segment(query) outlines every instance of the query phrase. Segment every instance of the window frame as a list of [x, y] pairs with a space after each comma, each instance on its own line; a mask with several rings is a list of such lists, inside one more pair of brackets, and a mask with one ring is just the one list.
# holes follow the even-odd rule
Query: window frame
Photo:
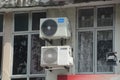
[[2, 37], [2, 47], [1, 60], [0, 64], [1, 62], [1, 69], [0, 80], [2, 77], [2, 70], [3, 58], [3, 33], [0, 33], [0, 37]]
[[[13, 21], [12, 34], [13, 34], [12, 37], [12, 47], [13, 45], [12, 52], [12, 60], [11, 69], [12, 67], [11, 72], [11, 79], [12, 79], [26, 78], [28, 80], [31, 78], [43, 78], [41, 77], [45, 78], [46, 76], [46, 70], [44, 74], [43, 73], [41, 74], [31, 74], [30, 71], [31, 55], [31, 37], [33, 34], [37, 34], [35, 35], [39, 34], [39, 30], [32, 30], [32, 13], [43, 12], [45, 12], [46, 14], [46, 18], [47, 16], [47, 14], [46, 11], [31, 11], [29, 12], [14, 12], [13, 15]], [[28, 50], [27, 53], [27, 69], [26, 74], [13, 74], [13, 65], [14, 51], [14, 36], [19, 36], [20, 35], [27, 35], [28, 36], [28, 40], [27, 49]], [[28, 19], [29, 17], [28, 22], [28, 30], [26, 31], [15, 31], [14, 20], [15, 22], [14, 18], [15, 14], [20, 14], [21, 13], [28, 13]]]
[[[75, 46], [76, 50], [75, 59], [76, 57], [75, 61], [76, 60], [75, 64], [76, 62], [75, 69], [75, 73], [80, 74], [112, 74], [116, 71], [115, 70], [116, 69], [112, 69], [114, 70], [113, 72], [97, 72], [97, 31], [110, 30], [114, 31], [113, 32], [113, 44], [112, 42], [113, 46], [113, 51], [115, 51], [115, 7], [116, 6], [112, 5], [103, 6], [105, 5], [101, 6], [87, 7], [77, 8], [76, 15], [77, 16], [76, 19], [77, 23], [76, 21], [76, 30], [75, 28], [76, 32], [75, 35], [76, 33], [76, 48]], [[79, 43], [78, 38], [78, 33], [81, 32], [86, 32], [87, 31], [92, 31], [93, 33], [93, 72], [78, 72], [78, 64], [77, 66], [78, 62], [78, 57], [77, 59], [78, 51], [78, 41]], [[113, 26], [98, 27], [97, 24], [97, 9], [100, 8], [105, 8], [106, 7], [113, 7]], [[94, 20], [93, 27], [81, 27], [81, 29], [78, 25], [79, 21], [78, 16], [80, 15], [78, 14], [80, 9], [90, 9], [88, 8], [93, 8], [94, 9], [94, 13], [93, 17], [94, 15]]]

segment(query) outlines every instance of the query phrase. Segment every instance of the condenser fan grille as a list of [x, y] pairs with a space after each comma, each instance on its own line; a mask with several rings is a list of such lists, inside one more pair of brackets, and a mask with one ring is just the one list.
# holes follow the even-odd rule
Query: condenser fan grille
[[43, 23], [41, 27], [42, 31], [45, 36], [52, 36], [56, 33], [57, 29], [57, 24], [54, 20], [50, 19], [47, 20]]
[[45, 63], [49, 64], [54, 63], [57, 61], [57, 53], [56, 49], [51, 48], [46, 50], [45, 50], [43, 55], [43, 59]]

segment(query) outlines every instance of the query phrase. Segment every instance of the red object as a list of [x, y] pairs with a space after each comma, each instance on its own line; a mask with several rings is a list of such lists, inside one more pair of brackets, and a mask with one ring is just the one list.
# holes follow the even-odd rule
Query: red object
[[120, 73], [119, 75], [115, 74], [98, 74], [90, 75], [86, 75], [82, 74], [84, 75], [80, 74], [82, 75], [58, 75], [58, 80], [120, 80]]

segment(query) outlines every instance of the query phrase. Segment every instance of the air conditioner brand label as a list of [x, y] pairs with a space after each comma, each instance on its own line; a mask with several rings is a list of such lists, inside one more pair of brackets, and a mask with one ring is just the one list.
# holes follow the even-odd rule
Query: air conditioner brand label
[[64, 23], [64, 18], [58, 18], [58, 23]]
[[59, 48], [62, 50], [67, 50], [67, 48]]

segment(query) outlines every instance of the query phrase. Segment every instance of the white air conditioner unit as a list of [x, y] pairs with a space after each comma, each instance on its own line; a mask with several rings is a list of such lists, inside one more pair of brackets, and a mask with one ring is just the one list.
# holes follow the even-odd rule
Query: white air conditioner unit
[[40, 38], [53, 39], [58, 39], [62, 38], [66, 39], [70, 37], [71, 35], [70, 31], [70, 27], [68, 19], [66, 17], [63, 17], [59, 18], [44, 18], [40, 19]]
[[61, 67], [68, 66], [68, 67], [72, 65], [73, 65], [73, 60], [72, 56], [71, 47], [69, 46], [43, 46], [41, 49], [41, 66], [44, 67]]

